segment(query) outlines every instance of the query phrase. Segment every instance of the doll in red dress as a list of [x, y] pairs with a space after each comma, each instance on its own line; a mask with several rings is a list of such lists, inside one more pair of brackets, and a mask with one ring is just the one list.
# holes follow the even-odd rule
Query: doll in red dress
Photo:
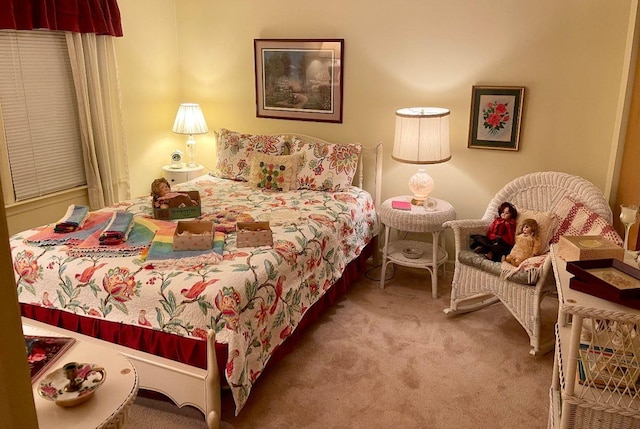
[[475, 252], [484, 254], [486, 258], [496, 262], [501, 261], [502, 257], [509, 254], [515, 243], [516, 230], [517, 224], [517, 209], [510, 203], [504, 202], [499, 206], [498, 215], [490, 226], [486, 235], [474, 234], [470, 236], [471, 240], [471, 247]]

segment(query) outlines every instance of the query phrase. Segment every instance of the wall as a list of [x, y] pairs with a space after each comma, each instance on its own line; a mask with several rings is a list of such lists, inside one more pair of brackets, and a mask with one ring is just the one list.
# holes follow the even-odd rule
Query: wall
[[[183, 98], [198, 99], [204, 109], [211, 128], [225, 127], [250, 132], [296, 131], [338, 141], [357, 141], [370, 146], [382, 141], [386, 146], [384, 195], [391, 196], [403, 191], [415, 168], [390, 160], [394, 128], [394, 111], [402, 106], [433, 105], [451, 108], [452, 161], [427, 167], [437, 183], [434, 195], [452, 201], [460, 217], [480, 216], [492, 195], [511, 178], [535, 170], [560, 170], [584, 176], [604, 190], [613, 172], [609, 163], [618, 141], [616, 123], [620, 102], [620, 88], [624, 86], [627, 31], [631, 2], [573, 1], [508, 2], [475, 1], [441, 2], [432, 0], [385, 2], [370, 8], [370, 2], [355, 0], [347, 2], [332, 0], [321, 3], [281, 0], [276, 4], [254, 0], [235, 2], [193, 0], [176, 2]], [[344, 124], [328, 124], [255, 118], [253, 38], [322, 38], [345, 38], [344, 92]], [[467, 149], [471, 86], [475, 84], [520, 85], [527, 87], [520, 152]]]
[[169, 155], [175, 148], [180, 148], [184, 151], [184, 139], [170, 132], [178, 106], [183, 101], [181, 97], [180, 75], [176, 29], [175, 0], [118, 0], [121, 13], [124, 37], [116, 39], [116, 47], [122, 96], [122, 104], [131, 182], [131, 196], [136, 197], [150, 192], [150, 185], [154, 178], [162, 176], [162, 165], [169, 163]]
[[[390, 160], [395, 110], [405, 106], [432, 105], [451, 108], [452, 161], [427, 168], [437, 182], [434, 195], [451, 201], [461, 218], [480, 216], [488, 200], [507, 181], [524, 173], [542, 170], [559, 170], [584, 176], [605, 191], [615, 168], [609, 163], [617, 149], [621, 87], [626, 86], [627, 25], [634, 2], [627, 0], [612, 2], [590, 1], [491, 2], [486, 0], [450, 2], [412, 0], [377, 4], [374, 9], [365, 0], [313, 2], [282, 0], [276, 4], [251, 0], [236, 2], [185, 0], [175, 2], [175, 29], [170, 0], [120, 0], [125, 36], [118, 45], [131, 169], [133, 196], [147, 192], [149, 179], [159, 174], [173, 148], [184, 148], [184, 138], [169, 132], [179, 102], [192, 101], [201, 103], [211, 130], [223, 127], [246, 132], [300, 132], [338, 141], [358, 141], [370, 147], [381, 141], [386, 145], [384, 197], [403, 192], [415, 168]], [[344, 91], [344, 123], [334, 124], [255, 118], [253, 38], [320, 38], [345, 38]], [[525, 105], [519, 152], [467, 149], [471, 88], [473, 84], [526, 86]], [[211, 169], [214, 165], [213, 134], [198, 137], [198, 160]], [[149, 19], [147, 8], [153, 8], [153, 19]]]

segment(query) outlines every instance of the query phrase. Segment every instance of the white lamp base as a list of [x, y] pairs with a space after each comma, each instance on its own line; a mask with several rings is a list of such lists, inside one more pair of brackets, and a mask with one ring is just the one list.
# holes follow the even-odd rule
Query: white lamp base
[[420, 167], [417, 173], [410, 178], [409, 183], [409, 188], [413, 194], [411, 204], [418, 206], [422, 206], [427, 205], [426, 202], [435, 185], [433, 180], [423, 167]]
[[189, 137], [186, 143], [186, 151], [188, 159], [187, 167], [196, 167], [195, 157], [196, 151], [196, 142], [192, 135], [189, 135]]

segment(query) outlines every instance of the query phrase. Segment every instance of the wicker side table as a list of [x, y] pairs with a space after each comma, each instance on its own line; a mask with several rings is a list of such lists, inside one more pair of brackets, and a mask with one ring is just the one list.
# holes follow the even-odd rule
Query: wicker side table
[[[637, 330], [640, 325], [640, 310], [624, 306], [572, 289], [570, 285], [572, 275], [566, 269], [566, 262], [557, 254], [557, 243], [551, 246], [551, 255], [559, 302], [552, 384], [550, 390], [550, 406], [548, 429], [640, 429], [640, 391], [639, 387], [640, 371], [640, 342]], [[633, 267], [634, 261], [628, 257], [625, 262]]]
[[[432, 297], [437, 299], [437, 269], [447, 260], [448, 255], [443, 246], [439, 246], [440, 233], [443, 229], [442, 224], [447, 221], [455, 219], [456, 215], [454, 208], [449, 202], [431, 197], [429, 207], [417, 206], [411, 206], [411, 210], [400, 210], [392, 207], [392, 201], [411, 202], [411, 196], [400, 196], [388, 199], [383, 202], [379, 210], [379, 218], [385, 230], [385, 236], [380, 283], [382, 289], [385, 285], [385, 276], [387, 265], [392, 262], [398, 265], [425, 269], [430, 272], [432, 284]], [[390, 242], [389, 237], [391, 228], [402, 232], [432, 233], [432, 243], [412, 240], [398, 240]], [[411, 255], [409, 249], [418, 250], [419, 256]]]

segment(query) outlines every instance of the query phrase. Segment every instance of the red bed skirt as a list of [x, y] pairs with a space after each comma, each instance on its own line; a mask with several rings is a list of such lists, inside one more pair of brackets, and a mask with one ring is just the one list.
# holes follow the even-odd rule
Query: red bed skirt
[[[143, 327], [78, 315], [60, 310], [31, 304], [20, 303], [22, 316], [75, 332], [152, 354], [200, 368], [206, 369], [206, 341], [166, 333]], [[282, 345], [274, 351], [269, 363], [273, 363], [291, 351], [302, 331], [320, 317], [322, 313], [347, 292], [351, 284], [358, 279], [363, 272], [367, 260], [373, 253], [377, 240], [373, 239], [363, 250], [359, 256], [347, 266], [342, 276], [325, 294], [321, 299], [308, 309], [298, 326]], [[226, 365], [227, 355], [227, 344], [216, 343], [216, 349], [218, 365], [222, 375]]]

